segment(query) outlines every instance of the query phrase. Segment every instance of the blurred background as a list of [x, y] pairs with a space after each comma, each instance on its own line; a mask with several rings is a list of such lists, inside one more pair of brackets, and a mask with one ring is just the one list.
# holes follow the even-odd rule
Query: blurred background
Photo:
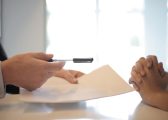
[[71, 68], [71, 67], [88, 72], [88, 71], [104, 64], [108, 64], [126, 79], [128, 79], [131, 69], [134, 64], [141, 56], [145, 56], [150, 54], [157, 55], [160, 61], [164, 62], [165, 66], [167, 66], [167, 60], [168, 56], [167, 51], [167, 0], [53, 0], [47, 0], [47, 42], [46, 51], [54, 53], [56, 58], [60, 58], [83, 57], [93, 57], [95, 60], [93, 64], [72, 64], [68, 63], [65, 67]]
[[75, 64], [71, 62], [67, 62], [65, 68], [80, 70], [87, 73], [103, 65], [109, 64], [111, 67], [127, 81], [130, 76], [131, 68], [140, 57], [145, 57], [152, 54], [158, 56], [159, 60], [163, 62], [166, 69], [168, 64], [168, 52], [167, 48], [168, 44], [167, 33], [167, 0], [34, 0], [2, 0], [2, 36], [2, 42], [7, 52], [8, 56], [11, 56], [18, 53], [30, 51], [43, 51], [49, 53], [53, 53], [55, 58], [60, 58], [87, 57], [93, 57], [95, 61], [91, 64]]

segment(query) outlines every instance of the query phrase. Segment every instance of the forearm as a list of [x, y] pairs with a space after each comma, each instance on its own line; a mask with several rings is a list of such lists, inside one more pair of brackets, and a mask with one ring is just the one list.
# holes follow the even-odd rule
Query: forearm
[[168, 111], [168, 91], [164, 91], [155, 95], [157, 96], [153, 99], [155, 99], [153, 105], [158, 108], [163, 110]]

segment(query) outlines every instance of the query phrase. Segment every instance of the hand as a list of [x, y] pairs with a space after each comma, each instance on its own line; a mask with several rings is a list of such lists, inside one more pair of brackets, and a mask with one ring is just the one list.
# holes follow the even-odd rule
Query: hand
[[[151, 65], [149, 62], [147, 65], [147, 62], [144, 57], [141, 57], [132, 68], [131, 73], [131, 78], [129, 79], [129, 83], [132, 84], [136, 91], [139, 91], [140, 90], [139, 85], [140, 84], [142, 83], [142, 79], [141, 78], [146, 75], [146, 73], [144, 67], [144, 63], [147, 67], [151, 67]], [[138, 73], [140, 74], [137, 74]]]
[[85, 74], [79, 71], [71, 70], [60, 69], [62, 70], [60, 70], [55, 72], [54, 76], [63, 78], [69, 82], [74, 84], [78, 83], [77, 78], [81, 77], [81, 76]]
[[152, 69], [153, 65], [154, 67], [154, 61], [156, 65], [157, 64], [158, 71], [162, 78], [160, 82], [160, 86], [165, 89], [168, 83], [168, 76], [167, 71], [166, 73], [163, 67], [163, 63], [162, 62], [158, 63], [157, 60], [158, 59], [154, 56], [148, 56], [146, 59], [142, 57], [137, 61], [135, 66], [133, 66], [131, 73], [133, 77], [133, 74], [137, 74], [134, 72], [138, 72], [141, 73], [136, 76], [138, 76], [138, 80], [137, 78], [136, 82], [132, 79], [134, 78], [130, 78], [129, 82], [131, 85], [132, 83], [134, 87], [138, 92], [139, 90], [139, 86], [138, 88], [137, 84], [141, 84], [142, 82], [142, 77], [145, 77], [147, 74], [147, 69]]
[[[152, 67], [154, 63], [153, 62], [157, 60], [156, 56], [149, 55], [151, 56], [147, 56], [146, 60], [147, 62], [147, 66], [149, 69], [152, 68]], [[163, 77], [166, 73], [163, 67], [163, 63], [161, 62], [159, 63], [158, 64], [158, 70], [161, 76]]]
[[52, 54], [38, 53], [25, 53], [27, 54], [23, 54], [17, 55], [2, 62], [2, 69], [3, 77], [5, 84], [12, 84], [17, 86], [22, 87], [26, 89], [31, 91], [36, 89], [40, 87], [45, 83], [48, 78], [54, 75], [55, 71], [62, 69], [65, 63], [63, 62], [58, 62], [54, 63], [46, 62], [54, 56]]
[[[136, 87], [134, 86], [135, 88], [138, 91], [142, 98], [143, 102], [152, 106], [163, 109], [164, 110], [168, 110], [168, 101], [167, 103], [168, 97], [168, 93], [165, 87], [167, 85], [165, 81], [168, 79], [168, 74], [164, 71], [162, 63], [158, 63], [157, 57], [155, 56], [148, 56], [147, 60], [143, 58], [137, 61], [135, 66], [133, 66], [133, 68], [131, 72], [131, 79], [130, 79], [133, 84], [133, 86], [135, 82]], [[149, 64], [147, 63], [150, 62]], [[136, 88], [139, 87], [137, 89]]]

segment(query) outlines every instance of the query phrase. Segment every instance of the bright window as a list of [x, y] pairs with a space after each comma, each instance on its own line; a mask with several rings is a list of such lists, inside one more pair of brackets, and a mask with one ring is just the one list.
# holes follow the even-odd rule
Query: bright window
[[55, 58], [62, 58], [85, 57], [93, 57], [95, 61], [91, 64], [76, 64], [69, 62], [67, 62], [65, 67], [68, 68], [80, 70], [87, 73], [96, 68], [103, 65], [108, 64], [120, 74], [127, 80], [130, 74], [131, 67], [139, 57], [144, 56], [145, 53], [144, 48], [144, 1], [142, 0], [47, 0], [47, 10], [48, 14], [47, 25], [47, 42], [48, 40], [47, 48], [47, 52], [51, 52], [55, 54]]

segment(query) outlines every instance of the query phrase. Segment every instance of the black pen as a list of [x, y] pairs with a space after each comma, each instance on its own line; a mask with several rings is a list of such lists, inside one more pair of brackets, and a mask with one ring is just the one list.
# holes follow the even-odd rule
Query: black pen
[[75, 63], [92, 63], [93, 62], [93, 58], [74, 58], [72, 59], [51, 59], [47, 62], [51, 62], [62, 61], [66, 61], [64, 62], [69, 61], [73, 61]]

